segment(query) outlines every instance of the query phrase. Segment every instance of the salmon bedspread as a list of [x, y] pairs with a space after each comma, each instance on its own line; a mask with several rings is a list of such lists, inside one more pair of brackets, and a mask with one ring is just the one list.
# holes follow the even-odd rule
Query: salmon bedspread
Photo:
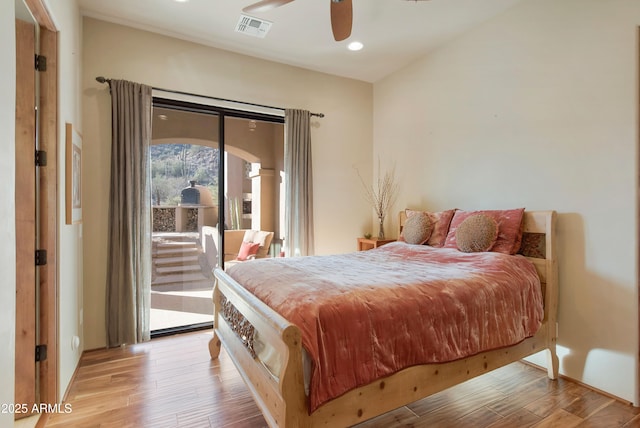
[[522, 256], [489, 252], [464, 253], [457, 250], [394, 242], [372, 250], [339, 255], [265, 259], [232, 265], [227, 272], [236, 281], [301, 330], [304, 346], [312, 361], [310, 388], [310, 413], [325, 402], [350, 390], [413, 365], [453, 361], [485, 351], [513, 345], [535, 334], [541, 325], [543, 317], [543, 306], [540, 281], [532, 263]]

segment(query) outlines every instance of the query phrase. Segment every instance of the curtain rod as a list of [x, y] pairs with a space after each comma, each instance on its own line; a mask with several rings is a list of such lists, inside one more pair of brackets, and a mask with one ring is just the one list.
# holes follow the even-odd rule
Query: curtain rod
[[[207, 96], [191, 93], [174, 90], [171, 90], [162, 88], [152, 87], [152, 89], [182, 95], [194, 96], [199, 97], [220, 101], [229, 102], [248, 105], [258, 107], [268, 108], [273, 109], [285, 111], [285, 108], [252, 103], [233, 100], [215, 97]], [[95, 79], [100, 83], [110, 83], [112, 79], [103, 77], [104, 76], [99, 76]], [[309, 113], [313, 116], [321, 118], [325, 116], [323, 113]]]

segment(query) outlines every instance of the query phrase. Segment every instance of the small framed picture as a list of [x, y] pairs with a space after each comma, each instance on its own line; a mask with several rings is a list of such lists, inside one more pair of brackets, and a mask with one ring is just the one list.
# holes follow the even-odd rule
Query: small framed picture
[[66, 123], [66, 177], [65, 181], [66, 203], [66, 224], [76, 224], [82, 222], [82, 137], [73, 127], [71, 123]]

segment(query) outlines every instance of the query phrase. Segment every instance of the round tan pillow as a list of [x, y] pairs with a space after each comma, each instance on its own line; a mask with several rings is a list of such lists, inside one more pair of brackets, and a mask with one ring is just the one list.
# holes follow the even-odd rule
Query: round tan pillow
[[498, 236], [498, 226], [496, 220], [484, 214], [477, 214], [468, 217], [458, 226], [455, 233], [456, 243], [459, 250], [465, 252], [483, 252], [488, 251], [492, 248], [496, 241]]
[[428, 216], [423, 213], [417, 213], [407, 218], [402, 232], [404, 240], [409, 244], [416, 244], [420, 245], [425, 243], [429, 238], [433, 230], [433, 224]]

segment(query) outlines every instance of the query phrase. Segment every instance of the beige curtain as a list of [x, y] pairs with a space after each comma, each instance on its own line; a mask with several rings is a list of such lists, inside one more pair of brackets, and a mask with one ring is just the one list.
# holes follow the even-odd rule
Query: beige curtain
[[313, 224], [313, 197], [312, 174], [312, 153], [310, 133], [310, 112], [305, 110], [285, 109], [285, 177], [286, 182], [285, 215], [285, 251], [287, 256], [300, 256], [313, 255], [314, 251]]
[[111, 182], [109, 198], [109, 227], [106, 304], [107, 343], [109, 347], [142, 342], [150, 339], [149, 319], [150, 315], [151, 255], [150, 238], [151, 233], [149, 159], [149, 145], [151, 136], [152, 88], [141, 84], [119, 80], [111, 80], [112, 117]]

